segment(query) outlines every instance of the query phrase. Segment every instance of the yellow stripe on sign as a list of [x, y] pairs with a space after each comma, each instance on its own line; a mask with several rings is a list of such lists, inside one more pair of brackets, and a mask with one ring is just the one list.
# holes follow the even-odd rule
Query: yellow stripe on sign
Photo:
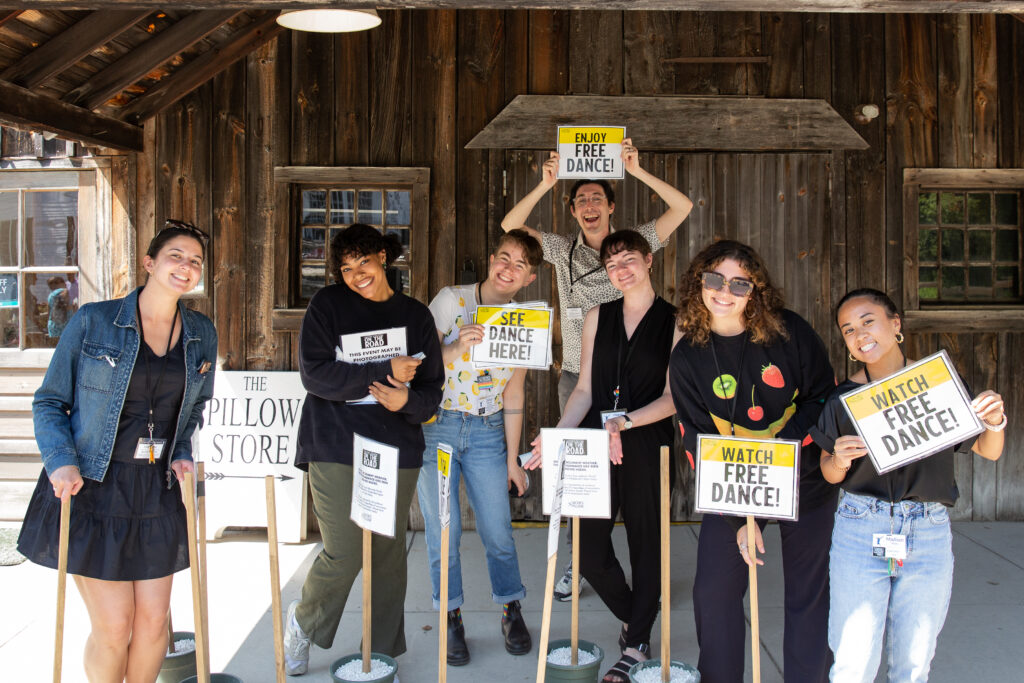
[[722, 439], [705, 437], [700, 439], [700, 448], [699, 459], [703, 462], [741, 463], [793, 468], [796, 455], [796, 445], [791, 443], [763, 440]]
[[518, 327], [545, 329], [550, 327], [550, 311], [546, 310], [526, 309], [513, 309], [501, 307], [490, 307], [482, 306], [477, 308], [476, 315], [477, 324], [496, 325], [506, 325]]
[[848, 408], [857, 421], [876, 414], [895, 404], [903, 402], [927, 390], [933, 389], [953, 380], [950, 372], [940, 355], [921, 365], [901, 372], [869, 389], [861, 391], [845, 400]]
[[624, 138], [624, 129], [620, 127], [560, 127], [558, 131], [558, 144], [572, 144], [578, 141], [588, 143], [594, 143], [621, 144]]
[[437, 455], [438, 471], [445, 477], [449, 476], [450, 461], [451, 453], [439, 447], [437, 450]]

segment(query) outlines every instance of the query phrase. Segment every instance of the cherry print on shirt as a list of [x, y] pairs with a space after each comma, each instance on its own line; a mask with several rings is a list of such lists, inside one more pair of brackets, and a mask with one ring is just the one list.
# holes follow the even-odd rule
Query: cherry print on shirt
[[753, 421], [760, 421], [764, 415], [764, 408], [756, 405], [754, 394], [756, 387], [752, 387], [751, 394], [751, 400], [752, 406], [747, 411], [748, 417]]

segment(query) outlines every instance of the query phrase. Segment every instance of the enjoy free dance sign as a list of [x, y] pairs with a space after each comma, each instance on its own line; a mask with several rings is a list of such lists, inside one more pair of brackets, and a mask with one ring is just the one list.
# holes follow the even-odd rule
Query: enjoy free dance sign
[[624, 166], [621, 158], [622, 146], [625, 135], [625, 127], [595, 126], [588, 127], [558, 126], [558, 143], [559, 163], [557, 177], [561, 179], [622, 179], [624, 175]]

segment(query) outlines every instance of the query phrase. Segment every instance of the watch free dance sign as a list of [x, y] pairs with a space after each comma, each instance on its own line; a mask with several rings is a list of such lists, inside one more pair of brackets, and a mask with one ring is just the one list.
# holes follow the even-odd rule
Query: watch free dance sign
[[728, 436], [700, 434], [697, 440], [698, 459], [696, 471], [697, 500], [695, 510], [704, 513], [719, 513], [796, 521], [798, 516], [798, 491], [800, 445], [797, 441], [741, 438]]

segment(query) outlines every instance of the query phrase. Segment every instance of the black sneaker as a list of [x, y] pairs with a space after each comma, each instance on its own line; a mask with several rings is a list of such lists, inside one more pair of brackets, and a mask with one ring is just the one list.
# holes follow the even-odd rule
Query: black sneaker
[[519, 601], [514, 601], [504, 605], [501, 626], [507, 652], [513, 655], [523, 655], [529, 653], [532, 647], [532, 641], [526, 625], [521, 613], [521, 607]]
[[465, 638], [465, 631], [461, 615], [461, 610], [457, 609], [448, 612], [447, 633], [447, 663], [451, 666], [463, 666], [469, 663], [470, 655]]

